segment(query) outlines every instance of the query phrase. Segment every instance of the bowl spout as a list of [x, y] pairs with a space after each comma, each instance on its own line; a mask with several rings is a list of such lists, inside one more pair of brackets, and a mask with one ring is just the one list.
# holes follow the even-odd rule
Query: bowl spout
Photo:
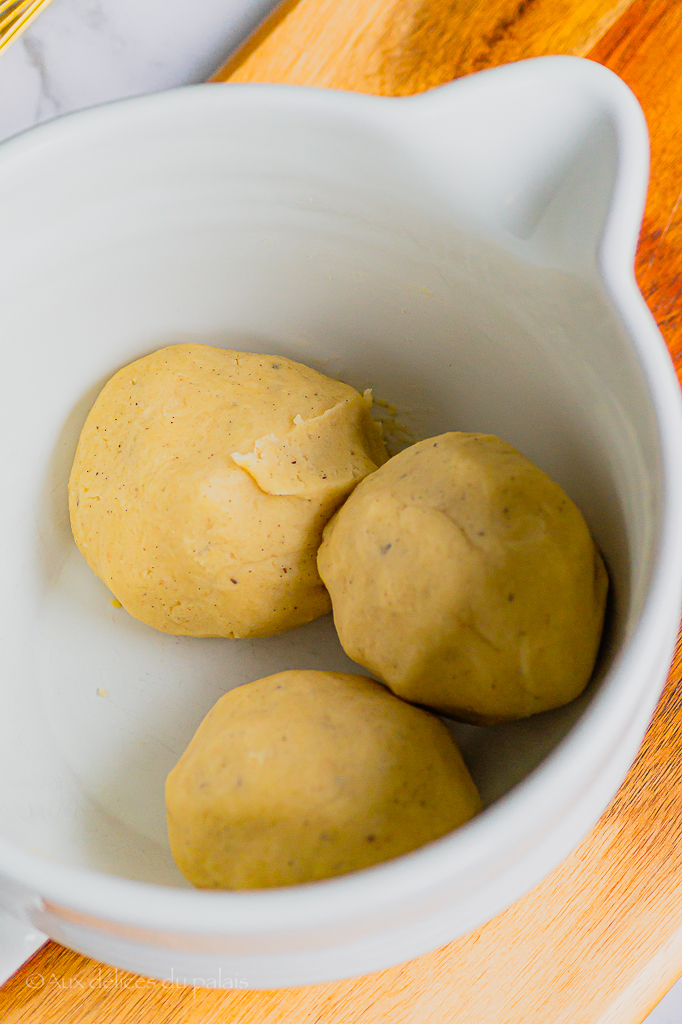
[[637, 100], [625, 84], [611, 72], [589, 60], [569, 57], [550, 57], [524, 61], [476, 74], [402, 102], [418, 138], [417, 149], [440, 193], [451, 192], [480, 229], [483, 225], [498, 241], [527, 259], [558, 269], [584, 273], [597, 268], [602, 241], [615, 217], [620, 238], [619, 253], [632, 264], [645, 195], [648, 170], [648, 140], [645, 120]]

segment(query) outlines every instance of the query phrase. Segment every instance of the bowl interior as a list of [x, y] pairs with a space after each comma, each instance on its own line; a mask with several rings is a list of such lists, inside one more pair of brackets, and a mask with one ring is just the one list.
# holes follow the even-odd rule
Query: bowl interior
[[[73, 544], [68, 518], [66, 484], [80, 428], [100, 387], [118, 367], [165, 344], [189, 340], [289, 356], [358, 387], [373, 389], [393, 450], [446, 430], [485, 431], [503, 436], [561, 483], [583, 512], [609, 565], [613, 596], [609, 632], [597, 675], [600, 680], [636, 623], [651, 573], [653, 534], [649, 508], [657, 502], [656, 440], [647, 382], [590, 263], [574, 272], [523, 253], [460, 213], [451, 196], [428, 187], [407, 137], [382, 124], [382, 101], [346, 100], [331, 115], [317, 97], [266, 101], [266, 92], [232, 94], [213, 86], [176, 99], [153, 98], [64, 121], [7, 146], [1, 169], [3, 311], [6, 344], [2, 433], [5, 462], [2, 670], [0, 835], [55, 859], [141, 880], [184, 887], [167, 846], [163, 794], [164, 779], [208, 709], [226, 689], [285, 668], [355, 669], [339, 646], [330, 616], [278, 637], [241, 641], [176, 638], [155, 632], [116, 608]], [[486, 803], [509, 791], [554, 748], [591, 698], [590, 693], [565, 709], [494, 730], [453, 725]], [[609, 192], [607, 172], [593, 187]]]

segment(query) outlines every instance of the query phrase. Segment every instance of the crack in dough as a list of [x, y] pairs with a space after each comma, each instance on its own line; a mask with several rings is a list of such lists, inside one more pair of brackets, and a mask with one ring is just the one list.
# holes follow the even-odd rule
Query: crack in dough
[[191, 343], [166, 347], [123, 368], [109, 380], [93, 405], [80, 437], [69, 484], [71, 524], [76, 542], [89, 564], [130, 614], [155, 628], [175, 635], [241, 637], [267, 636], [307, 623], [330, 610], [330, 600], [317, 571], [316, 554], [324, 525], [359, 481], [388, 459], [380, 434], [370, 415], [371, 396], [284, 357], [232, 352], [211, 346]]
[[306, 420], [298, 413], [290, 430], [281, 437], [271, 432], [257, 439], [250, 453], [233, 452], [231, 456], [234, 463], [248, 473], [265, 494], [299, 496], [317, 495], [321, 490], [329, 494], [347, 490], [377, 468], [382, 456], [377, 450], [382, 445], [380, 433], [368, 415], [371, 409], [371, 396], [357, 394], [344, 399], [318, 416]]

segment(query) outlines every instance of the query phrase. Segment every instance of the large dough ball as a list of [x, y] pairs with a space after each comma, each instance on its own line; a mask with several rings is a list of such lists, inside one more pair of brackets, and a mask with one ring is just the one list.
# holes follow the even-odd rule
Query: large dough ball
[[480, 799], [451, 734], [437, 717], [397, 699], [381, 684], [360, 675], [314, 671], [286, 671], [237, 688], [224, 695], [208, 713], [166, 783], [166, 800], [171, 851], [181, 871], [195, 885], [205, 888], [263, 888], [308, 882], [353, 871], [406, 853], [457, 828], [480, 810]]
[[194, 636], [252, 637], [272, 634], [306, 623], [330, 610], [329, 598], [316, 569], [316, 553], [324, 524], [358, 482], [387, 459], [379, 430], [370, 417], [371, 397], [286, 358], [229, 351], [200, 344], [181, 344], [159, 350], [123, 368], [110, 379], [95, 402], [81, 433], [69, 484], [71, 522], [76, 543], [90, 565], [131, 615], [164, 632]]
[[608, 582], [606, 572], [580, 511], [555, 482], [507, 443], [491, 435], [449, 433], [417, 443], [395, 457], [362, 483], [327, 526], [318, 555], [319, 571], [331, 595], [335, 622], [343, 647], [350, 657], [382, 678], [397, 695], [472, 723], [486, 724], [519, 718], [563, 705], [581, 693], [591, 676], [600, 640]]

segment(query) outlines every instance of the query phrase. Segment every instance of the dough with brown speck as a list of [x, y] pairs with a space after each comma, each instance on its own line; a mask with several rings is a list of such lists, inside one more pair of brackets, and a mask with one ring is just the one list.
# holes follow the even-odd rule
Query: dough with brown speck
[[329, 598], [317, 572], [316, 553], [325, 523], [359, 481], [388, 458], [378, 428], [370, 417], [371, 397], [284, 357], [244, 353], [193, 343], [166, 347], [121, 369], [105, 385], [83, 426], [69, 482], [70, 515], [75, 541], [89, 564], [130, 614], [163, 632], [193, 636], [252, 637], [273, 634], [310, 621], [330, 610]]
[[237, 688], [224, 695], [209, 712], [166, 782], [166, 800], [169, 838], [173, 856], [184, 875], [198, 887], [240, 889], [285, 886], [344, 874], [406, 853], [457, 828], [480, 810], [480, 799], [450, 731], [436, 716], [397, 699], [381, 684], [360, 675], [314, 671], [286, 671]]
[[332, 598], [335, 625], [344, 649], [351, 658], [383, 679], [398, 696], [469, 722], [487, 724], [519, 718], [560, 706], [581, 694], [592, 672], [601, 636], [608, 583], [607, 573], [580, 511], [557, 484], [519, 452], [497, 437], [481, 434], [449, 433], [419, 442], [398, 455], [362, 483], [326, 527], [318, 556], [319, 570]]

